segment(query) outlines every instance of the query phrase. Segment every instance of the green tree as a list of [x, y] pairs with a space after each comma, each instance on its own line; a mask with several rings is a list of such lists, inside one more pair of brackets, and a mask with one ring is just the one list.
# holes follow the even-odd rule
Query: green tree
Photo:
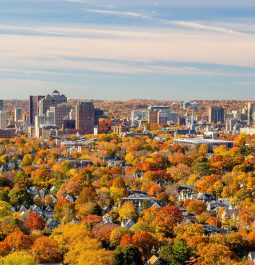
[[160, 260], [162, 260], [163, 264], [166, 265], [175, 265], [176, 263], [176, 261], [173, 254], [172, 249], [172, 245], [166, 245], [162, 247], [161, 246], [159, 253]]
[[22, 189], [16, 186], [10, 191], [8, 195], [10, 202], [13, 206], [21, 205], [24, 204], [25, 206], [29, 206], [32, 202], [31, 203], [31, 199], [29, 195], [25, 189]]
[[177, 239], [174, 244], [172, 248], [173, 254], [175, 259], [178, 263], [182, 265], [182, 264], [186, 264], [186, 262], [190, 257], [190, 252], [184, 239]]
[[196, 159], [192, 167], [193, 171], [197, 174], [201, 176], [211, 175], [210, 174], [210, 170], [208, 160], [208, 159], [203, 157], [201, 158]]
[[113, 260], [113, 265], [139, 265], [143, 264], [141, 254], [138, 248], [134, 246], [131, 246], [121, 247], [120, 246], [115, 250]]
[[186, 264], [186, 262], [190, 257], [190, 252], [184, 239], [177, 239], [173, 245], [166, 245], [160, 248], [159, 256], [163, 263], [163, 264], [168, 265], [182, 265]]
[[0, 218], [2, 218], [10, 214], [11, 213], [10, 210], [10, 206], [7, 202], [3, 201], [0, 201]]

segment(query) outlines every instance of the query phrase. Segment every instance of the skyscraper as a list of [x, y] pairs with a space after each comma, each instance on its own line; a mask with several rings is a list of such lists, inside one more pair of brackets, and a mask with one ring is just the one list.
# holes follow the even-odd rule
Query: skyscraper
[[4, 100], [0, 100], [0, 111], [3, 111], [4, 109]]
[[250, 128], [251, 127], [254, 125], [255, 115], [255, 102], [249, 102], [248, 105], [248, 111], [247, 124]]
[[87, 134], [93, 134], [94, 130], [94, 106], [92, 102], [78, 102], [76, 106], [76, 130], [78, 130], [82, 133]]
[[169, 121], [170, 117], [170, 115], [171, 111], [169, 106], [149, 106], [148, 109], [148, 122], [150, 123], [165, 124]]
[[99, 119], [100, 118], [103, 116], [104, 116], [104, 111], [100, 109], [96, 108], [94, 110], [94, 124], [95, 126], [98, 125]]
[[1, 111], [0, 109], [0, 129], [5, 129], [7, 126], [7, 116], [5, 111]]
[[30, 124], [34, 124], [35, 122], [35, 116], [38, 116], [39, 110], [39, 105], [38, 105], [40, 100], [46, 96], [30, 96], [29, 99], [29, 122]]
[[14, 115], [14, 120], [16, 124], [19, 120], [23, 119], [22, 118], [22, 111], [20, 107], [16, 107], [18, 108], [15, 108]]
[[56, 90], [50, 95], [48, 95], [44, 97], [40, 100], [38, 104], [39, 110], [39, 116], [41, 116], [45, 115], [50, 108], [51, 107], [57, 106], [59, 104], [68, 102], [67, 101], [67, 97], [64, 95], [60, 95], [60, 93]]
[[50, 110], [54, 112], [54, 123], [57, 127], [62, 128], [64, 120], [64, 119], [70, 112], [72, 108], [71, 106], [66, 103], [64, 103], [60, 104], [56, 105], [58, 106], [50, 107]]
[[213, 123], [224, 122], [225, 120], [225, 111], [223, 107], [210, 107], [208, 108], [209, 114], [209, 123]]

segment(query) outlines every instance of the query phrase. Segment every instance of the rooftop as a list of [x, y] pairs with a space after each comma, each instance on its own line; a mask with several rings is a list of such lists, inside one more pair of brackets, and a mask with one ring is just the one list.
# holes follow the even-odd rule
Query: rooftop
[[221, 144], [234, 143], [233, 141], [221, 140], [212, 139], [196, 138], [175, 138], [174, 141], [177, 141], [185, 143], [198, 144]]

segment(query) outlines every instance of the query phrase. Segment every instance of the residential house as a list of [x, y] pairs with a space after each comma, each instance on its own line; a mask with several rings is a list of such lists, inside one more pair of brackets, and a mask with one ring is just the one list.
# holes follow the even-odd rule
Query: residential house
[[178, 200], [182, 202], [188, 200], [196, 200], [198, 195], [198, 193], [196, 191], [195, 187], [190, 185], [182, 185], [177, 187], [178, 196]]
[[20, 212], [21, 216], [25, 216], [26, 215], [28, 210], [25, 206], [21, 205], [20, 209], [19, 210], [19, 214]]
[[249, 252], [247, 258], [249, 261], [253, 262], [254, 265], [255, 263], [255, 252], [253, 251], [254, 252]]
[[27, 191], [32, 197], [33, 197], [38, 194], [38, 189], [34, 186], [30, 187], [27, 189]]
[[30, 210], [40, 215], [41, 217], [43, 210], [42, 212], [42, 208], [34, 204], [35, 205], [30, 205]]
[[159, 265], [163, 264], [157, 256], [153, 255], [148, 261], [143, 264], [145, 265]]
[[213, 195], [210, 193], [198, 193], [197, 196], [197, 200], [200, 200], [207, 203], [208, 202], [212, 201], [213, 199]]
[[53, 218], [49, 218], [46, 222], [47, 229], [48, 228], [52, 230], [58, 227], [59, 223], [55, 220]]
[[221, 216], [220, 216], [222, 221], [225, 222], [229, 220], [231, 220], [236, 221], [237, 219], [238, 214], [238, 210], [236, 209], [224, 209], [224, 210]]
[[103, 215], [102, 219], [103, 217], [103, 223], [108, 225], [112, 225], [113, 224], [112, 219], [112, 218], [108, 213], [104, 215]]
[[125, 227], [126, 228], [131, 229], [131, 227], [136, 223], [134, 221], [128, 218], [123, 220], [122, 219], [121, 226], [121, 227]]
[[220, 230], [216, 225], [212, 225], [206, 224], [208, 225], [204, 225], [205, 233], [208, 234], [216, 234], [220, 232]]
[[52, 218], [54, 213], [53, 208], [49, 206], [47, 206], [45, 210], [43, 212], [44, 217], [48, 219], [48, 218]]

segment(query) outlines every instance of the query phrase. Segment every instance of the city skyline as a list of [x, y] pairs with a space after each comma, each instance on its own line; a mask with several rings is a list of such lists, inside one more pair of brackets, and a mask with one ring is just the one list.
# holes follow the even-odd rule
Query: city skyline
[[254, 19], [255, 3], [251, 1], [231, 1], [227, 0], [214, 2], [197, 0], [191, 1], [183, 0], [176, 3], [172, 1], [145, 1], [122, 3], [118, 1], [46, 0], [33, 1], [29, 0], [1, 1], [0, 18], [0, 57], [0, 83], [1, 97], [5, 99], [18, 98], [27, 99], [29, 95], [48, 94], [55, 88], [72, 98], [115, 99], [131, 99], [135, 98], [169, 100], [202, 99], [235, 99], [254, 100], [255, 74], [255, 42]]

